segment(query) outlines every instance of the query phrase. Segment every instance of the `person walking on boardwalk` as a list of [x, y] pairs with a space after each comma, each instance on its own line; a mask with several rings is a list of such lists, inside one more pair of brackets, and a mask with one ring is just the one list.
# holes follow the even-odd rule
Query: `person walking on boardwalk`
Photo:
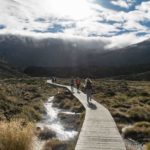
[[52, 84], [54, 81], [54, 77], [51, 77]]
[[74, 79], [72, 77], [70, 83], [72, 93], [74, 93]]
[[92, 93], [92, 82], [88, 77], [85, 81], [85, 89], [87, 97], [87, 101], [89, 105], [89, 101], [91, 101]]
[[76, 82], [77, 92], [79, 93], [80, 84], [81, 84], [79, 77], [78, 79], [77, 77]]

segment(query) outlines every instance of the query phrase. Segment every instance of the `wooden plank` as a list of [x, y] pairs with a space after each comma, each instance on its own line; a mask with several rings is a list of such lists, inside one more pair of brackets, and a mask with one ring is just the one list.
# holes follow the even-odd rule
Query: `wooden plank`
[[[93, 109], [89, 107], [88, 102], [87, 104], [86, 96], [83, 92], [77, 93], [77, 90], [75, 89], [73, 94], [82, 104], [85, 108], [86, 109], [85, 118], [83, 125], [80, 132], [78, 140], [76, 146], [75, 150], [126, 150], [125, 145], [121, 136], [116, 126], [116, 124], [109, 111], [103, 106], [92, 99], [92, 101], [91, 102], [94, 107]], [[68, 86], [66, 86], [58, 84], [52, 83], [49, 79], [48, 83], [53, 85], [56, 86], [66, 88], [71, 91], [71, 88]]]

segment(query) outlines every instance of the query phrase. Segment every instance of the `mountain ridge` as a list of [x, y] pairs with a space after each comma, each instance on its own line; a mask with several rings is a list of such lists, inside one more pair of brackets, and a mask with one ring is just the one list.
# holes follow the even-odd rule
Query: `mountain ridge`
[[[30, 37], [17, 36], [12, 35], [7, 37], [0, 36], [0, 57], [3, 58], [11, 64], [16, 66], [22, 70], [30, 68], [31, 70], [31, 66], [43, 68], [61, 68], [66, 70], [66, 68], [74, 68], [72, 72], [83, 69], [90, 73], [90, 70], [99, 71], [111, 70], [111, 72], [116, 71], [118, 76], [118, 72], [122, 73], [121, 69], [125, 68], [127, 71], [129, 67], [129, 70], [134, 74], [134, 65], [138, 72], [139, 71], [142, 70], [143, 66], [145, 65], [149, 66], [150, 62], [150, 39], [127, 47], [110, 51], [104, 50], [104, 46], [100, 42], [98, 49], [91, 49], [92, 45], [89, 49], [85, 42], [82, 42], [64, 41], [60, 39], [42, 39], [44, 40], [36, 39], [28, 38]], [[148, 66], [146, 69], [144, 67], [144, 71], [149, 71], [150, 69]]]

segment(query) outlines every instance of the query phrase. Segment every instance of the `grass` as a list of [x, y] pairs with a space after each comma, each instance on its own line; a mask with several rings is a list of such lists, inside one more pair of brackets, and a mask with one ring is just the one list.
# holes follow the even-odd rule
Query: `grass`
[[79, 114], [73, 115], [61, 113], [58, 115], [63, 122], [65, 122], [65, 125], [67, 129], [72, 129], [73, 131], [73, 129], [80, 132], [81, 127], [84, 120], [85, 113], [85, 109], [81, 103], [72, 95], [73, 94], [68, 91], [68, 90], [62, 89], [61, 90], [58, 94], [56, 94], [54, 99], [53, 104], [54, 107], [58, 107], [60, 109], [64, 109], [66, 111], [78, 113]]
[[150, 123], [148, 122], [139, 122], [137, 123], [136, 123], [132, 126], [134, 127], [129, 128], [125, 131], [124, 136], [126, 138], [130, 138], [137, 141], [141, 143], [145, 143], [150, 141]]
[[[133, 125], [132, 129], [128, 130], [128, 134], [126, 131], [126, 138], [132, 138], [137, 141], [140, 141], [141, 143], [145, 143], [150, 140], [148, 137], [150, 134], [149, 126], [148, 128], [143, 122], [150, 123], [150, 82], [142, 81], [132, 81], [118, 80], [100, 79], [91, 80], [93, 81], [93, 98], [98, 102], [105, 106], [111, 113], [116, 122], [120, 132], [122, 132], [122, 128], [123, 128], [129, 125]], [[69, 84], [70, 80], [64, 79], [63, 80], [59, 79], [58, 80], [59, 82], [63, 84]], [[136, 126], [141, 124], [146, 127], [138, 127]], [[84, 84], [84, 80], [82, 80], [82, 85]], [[83, 87], [80, 88], [84, 91]]]
[[55, 99], [53, 105], [53, 106], [57, 106], [58, 108], [65, 109], [69, 111], [71, 111], [77, 113], [81, 113], [85, 111], [84, 107], [83, 106], [79, 101], [79, 100], [76, 99], [69, 91], [62, 89], [63, 90], [59, 91], [59, 93], [55, 95]]
[[[5, 123], [5, 132], [0, 132], [7, 136], [7, 138], [0, 139], [0, 141], [3, 140], [3, 145], [1, 144], [0, 150], [30, 150], [32, 141], [32, 137], [30, 133], [30, 124], [25, 126], [16, 121], [10, 121], [14, 119], [17, 120], [23, 119], [25, 124], [27, 124], [30, 122], [35, 123], [40, 120], [43, 114], [46, 113], [44, 107], [44, 103], [48, 98], [48, 97], [56, 95], [55, 98], [54, 104], [61, 109], [64, 109], [68, 111], [73, 111], [77, 113], [82, 113], [74, 117], [75, 116], [70, 116], [66, 114], [64, 119], [60, 118], [64, 124], [68, 128], [72, 126], [74, 131], [74, 129], [79, 131], [81, 126], [84, 119], [84, 108], [78, 100], [73, 97], [71, 93], [66, 91], [63, 89], [55, 88], [47, 84], [45, 78], [23, 78], [19, 79], [10, 79], [0, 80], [0, 114], [1, 128]], [[42, 140], [49, 140], [46, 145], [52, 145], [52, 150], [54, 150], [57, 148], [64, 148], [64, 143], [65, 145], [65, 150], [73, 150], [76, 143], [76, 139], [71, 141], [67, 141], [66, 143], [57, 140], [53, 140], [53, 138], [56, 138], [55, 132], [50, 130], [46, 129], [45, 130], [33, 133]], [[26, 138], [30, 135], [30, 140], [26, 139], [22, 139], [22, 142], [19, 141], [23, 137], [23, 133], [26, 134]], [[26, 141], [31, 142], [27, 144], [29, 146], [25, 149], [19, 146], [22, 145], [26, 146]], [[6, 145], [6, 143], [10, 143], [10, 145], [18, 147], [10, 149], [9, 144]], [[6, 129], [10, 127], [13, 127], [8, 130], [10, 134], [6, 133]], [[50, 147], [45, 146], [45, 149], [50, 149]], [[33, 132], [33, 128], [31, 128], [31, 134]], [[15, 142], [18, 141], [18, 145]], [[6, 148], [4, 149], [4, 144]], [[58, 92], [59, 90], [59, 94], [57, 94]], [[13, 133], [17, 133], [16, 135]]]
[[57, 136], [56, 135], [55, 131], [52, 130], [45, 127], [43, 130], [38, 133], [38, 138], [42, 140], [48, 140], [53, 138]]
[[146, 144], [146, 150], [150, 150], [150, 142]]
[[43, 106], [44, 102], [45, 101], [49, 98], [48, 97], [55, 95], [57, 93], [57, 89], [54, 88], [49, 86], [45, 81], [46, 81], [46, 79], [40, 78], [25, 78], [21, 79], [13, 79], [1, 80], [0, 83], [0, 120], [10, 120], [14, 118], [19, 118], [26, 119], [28, 123], [28, 121], [30, 121], [35, 122], [40, 120], [43, 113], [45, 113], [44, 104]]
[[44, 146], [42, 150], [74, 150], [74, 145], [75, 145], [74, 141], [68, 141], [64, 142], [56, 139], [52, 139], [52, 140], [47, 141]]
[[129, 111], [127, 111], [128, 114], [132, 121], [133, 119], [134, 122], [139, 121], [150, 121], [150, 107], [148, 106], [134, 106], [136, 107], [131, 107], [133, 108], [129, 109]]
[[[6, 122], [7, 119], [9, 121], [15, 118], [22, 118], [26, 120], [26, 122], [35, 122], [41, 119], [41, 117], [45, 112], [43, 105], [44, 101], [46, 101], [48, 97], [56, 95], [54, 102], [54, 106], [63, 109], [67, 111], [72, 111], [80, 114], [76, 117], [70, 116], [66, 114], [59, 114], [60, 119], [65, 123], [68, 124], [66, 128], [70, 129], [72, 127], [79, 131], [80, 131], [81, 126], [84, 119], [84, 115], [85, 111], [83, 107], [79, 101], [75, 98], [68, 91], [61, 89], [52, 87], [45, 83], [46, 79], [42, 78], [23, 78], [21, 79], [11, 79], [0, 81], [0, 121]], [[123, 128], [129, 125], [130, 123], [133, 127], [125, 131], [125, 138], [131, 138], [142, 143], [148, 143], [150, 140], [150, 126], [149, 128], [150, 120], [150, 82], [138, 81], [139, 82], [124, 81], [104, 80], [93, 80], [94, 89], [93, 90], [93, 98], [97, 101], [105, 106], [110, 111], [116, 122], [120, 132], [121, 132]], [[70, 80], [66, 79], [58, 79], [58, 83], [69, 84]], [[70, 144], [70, 149], [68, 150], [73, 150], [73, 144]], [[84, 83], [84, 80], [81, 81]], [[69, 146], [69, 144], [66, 145]]]
[[[22, 78], [18, 79], [14, 78], [15, 79], [10, 79], [0, 80], [0, 150], [32, 150], [32, 141], [34, 129], [32, 124], [29, 122], [35, 123], [40, 120], [42, 116], [45, 112], [44, 103], [50, 96], [54, 96], [57, 92], [57, 89], [49, 86], [46, 82], [46, 79], [42, 78]], [[19, 121], [17, 121], [18, 120], [23, 120], [23, 122]], [[17, 120], [13, 121], [11, 120]]]
[[15, 120], [17, 121], [5, 122], [0, 122], [0, 150], [32, 150], [32, 146], [33, 130], [33, 125], [30, 123], [24, 126], [22, 126], [22, 123], [23, 122]]
[[[85, 110], [81, 103], [67, 90], [63, 89], [60, 89], [58, 94], [56, 94], [53, 102], [53, 106], [63, 110], [67, 112], [74, 112], [77, 114], [71, 114], [59, 113], [58, 117], [59, 117], [64, 126], [65, 129], [68, 130], [75, 130], [79, 132], [80, 132], [84, 119], [85, 114]], [[74, 150], [75, 148], [76, 142], [78, 137], [76, 137], [76, 138], [70, 141], [68, 141], [64, 144], [66, 144], [66, 148], [62, 146], [62, 149], [60, 150]], [[54, 149], [51, 150], [55, 150], [55, 147]], [[51, 145], [51, 142], [50, 143]]]
[[57, 140], [50, 140], [46, 142], [44, 146], [43, 150], [60, 150], [58, 149], [63, 150], [67, 150], [67, 144], [64, 142]]
[[125, 136], [127, 138], [131, 138], [142, 143], [146, 143], [146, 142], [150, 141], [150, 130], [149, 126], [150, 120], [150, 82], [138, 81], [133, 81], [135, 82], [130, 81], [126, 81], [122, 80], [123, 81], [105, 80], [95, 80], [93, 81], [94, 87], [93, 96], [95, 100], [102, 104], [107, 108], [108, 108], [114, 118], [116, 122], [120, 132], [121, 132], [123, 127], [130, 125], [133, 125], [133, 128], [130, 128], [126, 131]]

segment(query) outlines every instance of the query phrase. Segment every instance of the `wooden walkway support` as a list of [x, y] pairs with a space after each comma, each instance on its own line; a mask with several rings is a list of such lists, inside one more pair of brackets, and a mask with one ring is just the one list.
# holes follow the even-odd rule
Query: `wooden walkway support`
[[[77, 93], [77, 92], [76, 88], [73, 94], [81, 103], [82, 103], [86, 110], [85, 119], [76, 145], [75, 150], [126, 150], [125, 145], [121, 136], [116, 126], [116, 124], [109, 111], [103, 106], [97, 102], [92, 99], [90, 105], [88, 105], [86, 96], [83, 92]], [[70, 86], [68, 86], [52, 83], [51, 80], [48, 80], [47, 83], [60, 87], [66, 88], [71, 91], [71, 90]]]

